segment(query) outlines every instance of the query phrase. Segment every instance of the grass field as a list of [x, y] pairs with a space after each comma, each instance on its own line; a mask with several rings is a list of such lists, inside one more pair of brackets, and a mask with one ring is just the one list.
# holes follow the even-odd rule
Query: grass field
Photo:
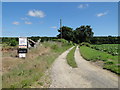
[[67, 62], [72, 68], [76, 68], [77, 66], [76, 62], [75, 61], [74, 54], [76, 47], [75, 47], [68, 53], [67, 58]]
[[96, 62], [99, 61], [103, 61], [103, 68], [107, 69], [118, 74], [120, 74], [120, 72], [118, 68], [119, 66], [120, 68], [120, 64], [118, 62], [118, 56], [114, 56], [110, 54], [109, 54], [106, 52], [101, 51], [93, 49], [89, 47], [83, 46], [81, 46], [80, 49], [81, 55], [87, 60]]
[[[60, 42], [45, 42], [43, 43], [42, 44], [42, 45], [36, 48], [32, 48], [27, 55], [27, 58], [23, 59], [19, 59], [19, 58], [12, 56], [14, 55], [16, 51], [10, 51], [6, 52], [8, 53], [4, 52], [3, 59], [3, 80], [2, 84], [3, 88], [28, 88], [37, 81], [43, 76], [45, 71], [49, 68], [56, 58], [64, 51], [71, 47], [73, 45], [63, 44]], [[43, 85], [45, 83], [39, 82]]]

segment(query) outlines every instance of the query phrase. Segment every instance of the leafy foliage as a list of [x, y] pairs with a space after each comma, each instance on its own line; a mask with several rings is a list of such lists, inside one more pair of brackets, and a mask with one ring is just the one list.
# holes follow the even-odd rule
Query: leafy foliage
[[90, 44], [86, 42], [84, 42], [79, 45], [81, 46], [85, 46], [90, 47]]
[[101, 51], [106, 52], [114, 56], [117, 56], [118, 54], [118, 44], [103, 44], [101, 45], [91, 45], [91, 48]]
[[7, 37], [3, 37], [2, 39], [2, 43], [7, 45], [10, 46], [17, 46], [18, 44], [18, 38], [13, 38]]
[[77, 30], [73, 31], [75, 32], [75, 39], [79, 40], [75, 43], [87, 42], [90, 42], [91, 38], [92, 38], [94, 33], [93, 34], [91, 26], [88, 25], [84, 26], [85, 25], [81, 26], [75, 29]]
[[[56, 37], [60, 38], [67, 39], [65, 40], [72, 41], [72, 38], [71, 38], [73, 35], [73, 29], [69, 27], [65, 26], [63, 26], [60, 31], [60, 29], [57, 31], [61, 33]], [[62, 38], [61, 36], [62, 34]]]
[[10, 46], [14, 46], [18, 45], [18, 42], [15, 40], [11, 40], [9, 43]]
[[90, 42], [90, 40], [93, 36], [94, 32], [93, 34], [91, 26], [88, 25], [84, 26], [84, 25], [77, 28], [74, 30], [72, 28], [65, 26], [64, 26], [60, 29], [57, 31], [61, 33], [60, 34], [56, 36], [59, 38], [62, 38], [68, 40], [69, 41], [73, 41], [75, 43], [88, 42]]

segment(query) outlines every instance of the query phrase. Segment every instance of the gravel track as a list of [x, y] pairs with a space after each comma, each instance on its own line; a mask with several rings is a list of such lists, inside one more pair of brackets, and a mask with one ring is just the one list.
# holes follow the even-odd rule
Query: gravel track
[[60, 55], [55, 61], [50, 70], [51, 70], [51, 78], [52, 82], [50, 86], [50, 88], [118, 88], [118, 76], [106, 70], [100, 68], [94, 65], [82, 58], [81, 54], [80, 56], [78, 45], [77, 48], [76, 47], [74, 58], [75, 56], [75, 60], [78, 66], [78, 68], [73, 68], [68, 65], [66, 59], [66, 57], [69, 52], [73, 47], [69, 49]]

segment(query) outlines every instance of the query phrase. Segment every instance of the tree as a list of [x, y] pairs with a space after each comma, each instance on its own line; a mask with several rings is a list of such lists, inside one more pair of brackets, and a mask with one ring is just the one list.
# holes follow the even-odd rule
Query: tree
[[79, 27], [74, 30], [72, 28], [65, 26], [64, 26], [60, 29], [57, 31], [61, 33], [56, 37], [61, 38], [61, 34], [62, 34], [62, 38], [68, 40], [69, 41], [73, 41], [75, 43], [88, 42], [90, 42], [90, 40], [93, 36], [94, 32], [93, 34], [92, 29], [89, 25], [84, 26], [86, 25], [83, 25]]
[[73, 29], [69, 27], [65, 26], [62, 27], [62, 28], [57, 31], [61, 33], [60, 34], [56, 36], [59, 38], [61, 38], [61, 34], [62, 34], [62, 38], [68, 40], [68, 41], [72, 41], [73, 33]]
[[75, 29], [77, 30], [73, 31], [77, 33], [75, 34], [76, 40], [79, 40], [77, 41], [78, 43], [85, 42], [90, 42], [90, 40], [93, 36], [94, 32], [93, 34], [92, 29], [89, 25], [85, 26], [83, 25], [81, 26]]

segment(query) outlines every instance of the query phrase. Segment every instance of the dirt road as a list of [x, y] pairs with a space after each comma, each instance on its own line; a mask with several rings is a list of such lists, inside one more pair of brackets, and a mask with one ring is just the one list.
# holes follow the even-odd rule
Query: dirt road
[[78, 68], [72, 68], [67, 64], [66, 57], [69, 52], [73, 47], [71, 48], [70, 49], [66, 51], [57, 58], [53, 65], [51, 69], [51, 76], [52, 82], [50, 86], [50, 88], [118, 88], [118, 79], [117, 75], [114, 74], [106, 70], [104, 70], [98, 67], [93, 65], [89, 62], [83, 59], [81, 56], [79, 52], [79, 48], [77, 46], [75, 53], [75, 60], [78, 66]]

